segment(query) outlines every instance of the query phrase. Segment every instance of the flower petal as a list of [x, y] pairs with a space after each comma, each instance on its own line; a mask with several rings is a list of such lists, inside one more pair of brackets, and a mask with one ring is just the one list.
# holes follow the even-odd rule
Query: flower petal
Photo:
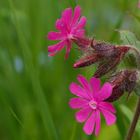
[[51, 40], [60, 40], [64, 39], [65, 35], [60, 32], [49, 32], [48, 35], [48, 39]]
[[75, 116], [76, 116], [76, 120], [79, 122], [84, 122], [88, 117], [92, 110], [89, 106], [85, 106], [85, 107], [81, 109], [81, 110], [77, 112]]
[[96, 120], [95, 133], [96, 137], [99, 133], [100, 131], [101, 124], [100, 111], [98, 109], [96, 112]]
[[69, 55], [72, 45], [71, 41], [67, 41], [66, 53], [65, 58], [67, 59]]
[[100, 102], [99, 107], [103, 108], [104, 109], [110, 111], [108, 112], [116, 113], [116, 110], [112, 104], [107, 102]]
[[76, 30], [75, 33], [71, 33], [74, 35], [72, 36], [80, 37], [84, 37], [85, 35], [85, 30], [83, 29], [79, 29], [81, 30]]
[[70, 27], [70, 25], [72, 18], [72, 8], [68, 8], [64, 10], [62, 14], [62, 19], [63, 19], [65, 23], [68, 28]]
[[86, 77], [81, 76], [83, 75], [78, 75], [78, 78], [77, 78], [80, 83], [86, 91], [90, 98], [92, 98], [92, 95], [90, 90], [90, 86], [88, 82], [85, 78]]
[[105, 118], [107, 125], [111, 125], [115, 123], [116, 121], [116, 116], [112, 113], [107, 110], [106, 110], [102, 108], [100, 109], [103, 114], [103, 115]]
[[66, 25], [62, 19], [58, 19], [56, 22], [56, 26], [55, 24], [56, 28], [56, 29], [60, 30], [65, 36], [67, 33], [67, 29]]
[[112, 86], [111, 84], [106, 82], [103, 86], [99, 92], [98, 97], [99, 100], [102, 101], [106, 99], [111, 96], [113, 87]]
[[80, 17], [81, 13], [81, 7], [80, 6], [76, 6], [74, 10], [74, 16], [73, 17], [72, 26], [75, 25], [78, 21]]
[[88, 101], [84, 99], [80, 98], [72, 98], [71, 100], [70, 98], [69, 104], [71, 108], [76, 109], [81, 108], [88, 104]]
[[71, 92], [75, 95], [83, 98], [87, 98], [88, 99], [89, 98], [84, 89], [79, 85], [73, 82], [73, 84], [72, 82], [69, 88]]
[[90, 117], [89, 117], [85, 123], [84, 127], [83, 128], [84, 132], [88, 135], [91, 135], [94, 130], [96, 120], [96, 116], [95, 112], [93, 112]]
[[98, 96], [98, 92], [100, 89], [100, 80], [97, 78], [93, 77], [90, 79], [90, 83], [93, 94], [93, 97], [97, 98], [95, 97]]
[[82, 16], [80, 20], [76, 26], [76, 29], [80, 29], [83, 28], [86, 24], [86, 17]]
[[49, 56], [55, 55], [56, 53], [64, 48], [65, 42], [66, 41], [62, 41], [54, 45], [48, 46], [48, 52], [50, 53]]

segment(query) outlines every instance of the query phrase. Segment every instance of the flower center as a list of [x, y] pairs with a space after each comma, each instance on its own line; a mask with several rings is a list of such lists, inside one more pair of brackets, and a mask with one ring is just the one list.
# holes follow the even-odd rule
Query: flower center
[[89, 103], [89, 105], [92, 109], [96, 110], [94, 109], [97, 109], [97, 102], [95, 100], [91, 100]]
[[73, 37], [73, 36], [70, 32], [67, 36], [69, 40], [70, 38], [70, 41]]

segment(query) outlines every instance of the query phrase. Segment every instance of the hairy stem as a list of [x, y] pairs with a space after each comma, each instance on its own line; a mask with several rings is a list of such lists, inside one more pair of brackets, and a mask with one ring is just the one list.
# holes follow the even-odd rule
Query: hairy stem
[[128, 132], [127, 137], [126, 135], [126, 140], [131, 140], [133, 135], [138, 121], [140, 114], [140, 97], [139, 97], [136, 109], [134, 116], [129, 129]]

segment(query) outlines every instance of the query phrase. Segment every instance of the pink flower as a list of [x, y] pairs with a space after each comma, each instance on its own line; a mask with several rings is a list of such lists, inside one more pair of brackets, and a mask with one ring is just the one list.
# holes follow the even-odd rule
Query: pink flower
[[87, 135], [91, 135], [94, 132], [96, 136], [99, 134], [101, 122], [100, 114], [102, 114], [104, 117], [106, 121], [107, 125], [111, 125], [115, 123], [116, 122], [116, 118], [115, 114], [116, 110], [115, 109], [111, 103], [105, 101], [107, 98], [111, 96], [113, 87], [112, 86], [111, 84], [106, 82], [102, 87], [101, 89], [100, 84], [100, 80], [94, 77], [90, 79], [90, 82], [89, 82], [81, 75], [79, 75], [77, 79], [81, 85], [79, 85], [75, 83], [71, 83], [70, 87], [70, 91], [75, 95], [79, 97], [72, 98], [69, 103], [70, 107], [74, 109], [80, 109], [76, 114], [76, 120], [81, 123], [84, 122], [85, 122], [83, 129], [84, 131]]
[[70, 52], [72, 45], [72, 39], [77, 37], [79, 38], [84, 37], [85, 31], [84, 29], [83, 29], [86, 23], [86, 19], [83, 15], [80, 19], [81, 11], [81, 10], [80, 6], [77, 6], [74, 10], [74, 14], [72, 17], [72, 8], [68, 8], [63, 11], [62, 16], [61, 18], [56, 21], [56, 30], [57, 28], [58, 32], [49, 32], [48, 35], [48, 39], [51, 40], [61, 40], [57, 44], [49, 46], [48, 47], [49, 56], [54, 56], [56, 53], [64, 48], [65, 45], [66, 47], [66, 58], [67, 58]]

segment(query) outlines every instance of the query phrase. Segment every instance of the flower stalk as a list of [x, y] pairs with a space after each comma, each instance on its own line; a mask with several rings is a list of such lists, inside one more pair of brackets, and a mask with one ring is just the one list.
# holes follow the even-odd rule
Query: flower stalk
[[140, 97], [139, 97], [136, 109], [133, 119], [130, 125], [130, 127], [128, 131], [128, 133], [125, 140], [131, 140], [133, 135], [138, 121], [140, 116]]

